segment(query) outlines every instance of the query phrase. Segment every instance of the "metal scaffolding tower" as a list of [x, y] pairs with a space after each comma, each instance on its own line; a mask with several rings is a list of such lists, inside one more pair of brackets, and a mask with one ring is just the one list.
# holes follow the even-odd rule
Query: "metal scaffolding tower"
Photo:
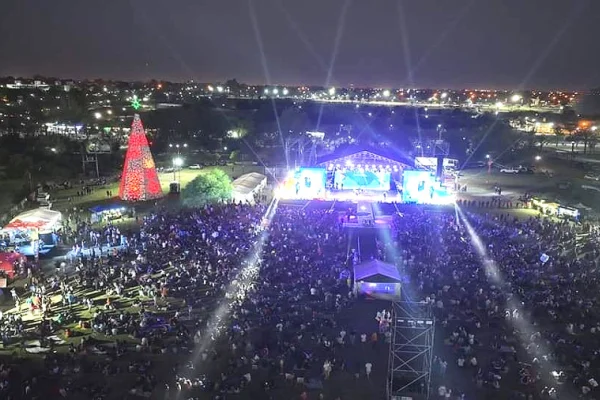
[[390, 347], [387, 388], [388, 400], [424, 400], [429, 399], [430, 391], [432, 362], [435, 330], [435, 322], [430, 305], [419, 303], [402, 301], [393, 303], [392, 316], [392, 341]]
[[294, 167], [314, 165], [316, 163], [317, 155], [317, 148], [318, 144], [322, 143], [325, 133], [319, 132], [308, 131], [303, 134], [298, 136], [285, 139], [284, 144], [284, 151], [288, 168]]

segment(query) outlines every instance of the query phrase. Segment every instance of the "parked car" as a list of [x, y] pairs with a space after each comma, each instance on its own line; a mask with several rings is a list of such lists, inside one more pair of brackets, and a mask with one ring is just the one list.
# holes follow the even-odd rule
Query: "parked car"
[[198, 170], [199, 170], [203, 168], [203, 166], [199, 164], [193, 164], [188, 167], [189, 169]]
[[595, 174], [591, 173], [587, 173], [589, 174], [584, 175], [584, 179], [599, 181], [600, 179], [600, 175]]
[[504, 173], [513, 174], [517, 174], [521, 171], [517, 168], [510, 167], [506, 167], [499, 170], [501, 171], [499, 172]]

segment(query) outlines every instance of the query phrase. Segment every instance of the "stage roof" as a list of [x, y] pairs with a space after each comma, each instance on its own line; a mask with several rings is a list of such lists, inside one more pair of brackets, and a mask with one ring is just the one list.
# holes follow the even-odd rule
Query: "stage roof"
[[414, 160], [410, 159], [408, 156], [400, 154], [396, 152], [392, 152], [385, 149], [366, 148], [362, 147], [361, 148], [351, 147], [321, 157], [317, 160], [317, 164], [325, 164], [348, 158], [367, 158], [384, 159], [388, 162], [400, 164], [403, 166], [408, 167], [413, 166]]
[[397, 267], [393, 264], [389, 264], [379, 260], [373, 260], [354, 266], [354, 277], [355, 281], [384, 282], [401, 282], [401, 277]]

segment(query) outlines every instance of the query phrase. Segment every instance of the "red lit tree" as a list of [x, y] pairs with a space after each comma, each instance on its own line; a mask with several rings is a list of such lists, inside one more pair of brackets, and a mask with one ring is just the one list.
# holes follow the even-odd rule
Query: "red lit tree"
[[119, 190], [119, 197], [124, 200], [129, 201], [140, 201], [154, 199], [158, 198], [162, 196], [162, 190], [152, 156], [140, 117], [136, 114], [133, 121], [124, 165]]

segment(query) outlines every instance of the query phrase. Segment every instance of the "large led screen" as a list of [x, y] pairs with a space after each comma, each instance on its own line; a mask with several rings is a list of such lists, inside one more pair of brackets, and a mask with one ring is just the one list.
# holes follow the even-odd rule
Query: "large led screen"
[[322, 197], [325, 193], [327, 172], [325, 168], [298, 168], [293, 175], [293, 190], [295, 193], [295, 197], [309, 199]]
[[338, 190], [353, 190], [357, 189], [376, 190], [386, 191], [390, 190], [390, 181], [391, 173], [384, 171], [354, 170], [347, 170], [343, 171], [337, 170], [334, 176], [334, 184]]
[[441, 187], [440, 183], [435, 181], [435, 176], [429, 171], [405, 171], [403, 173], [403, 187], [402, 198], [405, 203], [438, 203], [442, 200], [440, 199], [448, 196], [447, 191]]

